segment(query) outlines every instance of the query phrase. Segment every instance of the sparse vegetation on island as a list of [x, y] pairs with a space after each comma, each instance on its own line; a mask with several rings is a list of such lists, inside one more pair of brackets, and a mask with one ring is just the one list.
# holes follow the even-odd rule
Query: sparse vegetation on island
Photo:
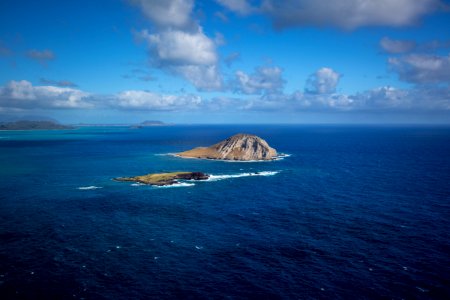
[[114, 178], [114, 180], [118, 181], [131, 182], [135, 182], [144, 184], [160, 186], [171, 185], [179, 183], [179, 180], [205, 180], [209, 178], [209, 175], [201, 172], [171, 172], [167, 173], [157, 173], [144, 175], [140, 176], [130, 177], [122, 177]]

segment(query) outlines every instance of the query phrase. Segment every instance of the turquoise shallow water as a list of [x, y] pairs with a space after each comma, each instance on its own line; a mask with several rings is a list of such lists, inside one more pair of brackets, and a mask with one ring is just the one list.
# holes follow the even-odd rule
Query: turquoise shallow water
[[[87, 128], [65, 131], [42, 131], [0, 132], [0, 295], [4, 298], [158, 298], [331, 298], [335, 299], [354, 298], [370, 299], [387, 298], [444, 299], [450, 296], [450, 258], [450, 127], [264, 126], [173, 126], [132, 129], [123, 127]], [[266, 139], [276, 149], [291, 156], [275, 162], [236, 163], [177, 158], [166, 154], [214, 143], [238, 132], [254, 133]], [[112, 181], [112, 177], [138, 175], [156, 171], [204, 171], [215, 176], [217, 180], [190, 183], [181, 187], [159, 188]], [[266, 176], [244, 176], [256, 172]]]

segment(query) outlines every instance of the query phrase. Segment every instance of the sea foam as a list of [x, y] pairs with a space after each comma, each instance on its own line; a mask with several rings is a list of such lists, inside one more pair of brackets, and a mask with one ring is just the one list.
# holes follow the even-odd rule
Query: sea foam
[[171, 185], [157, 186], [154, 187], [160, 188], [164, 188], [181, 187], [187, 187], [196, 185], [193, 183], [183, 182], [179, 182]]
[[291, 156], [291, 154], [281, 153], [280, 154], [276, 156], [274, 160], [282, 160], [286, 158]]
[[271, 176], [275, 175], [279, 173], [279, 171], [262, 171], [260, 172], [251, 172], [235, 174], [225, 175], [210, 175], [210, 177], [206, 180], [209, 181], [216, 181], [228, 179], [233, 178], [247, 177], [256, 176]]
[[100, 189], [103, 187], [93, 186], [86, 186], [82, 187], [78, 187], [77, 189], [82, 190], [89, 190]]

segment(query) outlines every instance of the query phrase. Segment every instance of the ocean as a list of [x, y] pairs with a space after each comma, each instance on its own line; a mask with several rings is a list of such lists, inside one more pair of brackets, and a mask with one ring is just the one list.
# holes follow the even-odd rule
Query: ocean
[[[251, 125], [180, 125], [134, 129], [125, 127], [85, 127], [74, 130], [37, 131], [0, 131], [0, 299], [338, 299], [450, 299], [450, 127], [425, 126]], [[271, 162], [229, 162], [178, 158], [169, 154], [201, 146], [211, 145], [239, 132], [257, 134], [287, 157]], [[213, 175], [209, 181], [189, 182], [169, 187], [157, 187], [112, 181], [114, 177], [139, 175], [169, 171], [200, 171]]]

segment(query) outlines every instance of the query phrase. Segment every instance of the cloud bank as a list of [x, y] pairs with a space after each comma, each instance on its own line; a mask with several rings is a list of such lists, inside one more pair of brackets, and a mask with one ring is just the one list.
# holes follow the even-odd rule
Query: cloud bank
[[411, 54], [405, 56], [388, 58], [388, 62], [390, 67], [394, 72], [398, 73], [400, 79], [411, 83], [420, 84], [437, 84], [441, 83], [450, 85], [450, 54], [446, 56], [423, 54]]
[[[271, 89], [265, 86], [251, 85], [243, 86], [250, 89], [245, 98], [216, 97], [209, 99], [194, 94], [170, 95], [141, 90], [128, 90], [110, 95], [103, 95], [88, 93], [78, 89], [52, 86], [33, 86], [30, 82], [24, 80], [20, 81], [11, 81], [4, 86], [0, 88], [0, 110], [5, 111], [9, 109], [27, 110], [42, 109], [99, 109], [184, 112], [201, 111], [205, 113], [218, 111], [223, 112], [256, 111], [283, 111], [296, 112], [316, 111], [329, 112], [350, 111], [380, 112], [384, 111], [399, 112], [450, 111], [450, 86], [432, 87], [428, 86], [418, 86], [412, 89], [400, 89], [389, 86], [383, 86], [353, 94], [349, 94], [332, 92], [329, 85], [325, 84], [326, 88], [319, 87], [323, 92], [312, 93], [308, 91], [302, 92], [298, 90], [288, 94], [279, 89]], [[335, 76], [337, 72], [330, 70], [326, 72]], [[315, 73], [322, 74], [318, 71], [328, 68], [321, 68]]]
[[424, 16], [437, 10], [443, 5], [440, 0], [379, 0], [375, 1], [369, 0], [342, 0], [338, 1], [318, 0], [313, 1], [305, 0], [262, 0], [255, 4], [254, 1], [238, 0], [217, 0], [217, 2], [229, 10], [241, 15], [256, 14], [261, 14], [271, 18], [274, 28], [281, 29], [302, 26], [335, 27], [347, 30], [353, 30], [361, 27], [370, 26], [385, 26], [398, 27], [414, 25]]
[[43, 108], [46, 109], [61, 109], [84, 108], [90, 108], [94, 106], [89, 100], [90, 94], [87, 93], [80, 90], [66, 87], [46, 86], [34, 86], [29, 82], [25, 80], [19, 81], [11, 81], [3, 87], [0, 88], [0, 107], [6, 108], [27, 109]]

